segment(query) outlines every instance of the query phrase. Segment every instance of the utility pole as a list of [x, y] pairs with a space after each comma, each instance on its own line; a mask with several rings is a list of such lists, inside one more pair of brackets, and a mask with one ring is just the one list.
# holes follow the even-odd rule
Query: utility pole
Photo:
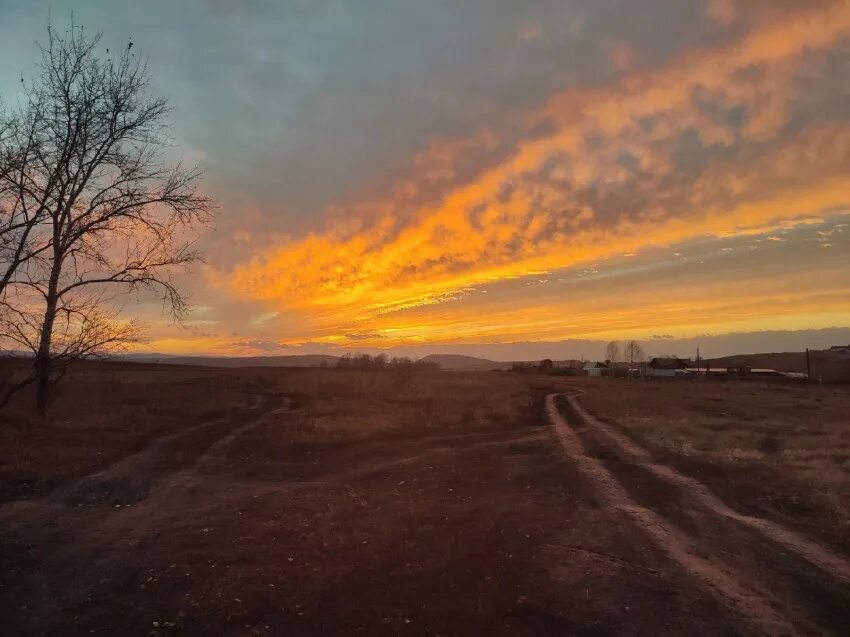
[[807, 377], [807, 381], [811, 381], [812, 378], [811, 373], [811, 366], [810, 353], [809, 348], [806, 348], [806, 359]]
[[700, 368], [700, 350], [698, 346], [697, 351], [696, 359], [697, 369], [697, 373], [699, 376]]

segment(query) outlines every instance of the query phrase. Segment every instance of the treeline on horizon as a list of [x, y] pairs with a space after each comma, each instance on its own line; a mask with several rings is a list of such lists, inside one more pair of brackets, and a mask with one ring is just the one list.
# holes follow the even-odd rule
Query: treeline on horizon
[[[440, 366], [435, 361], [421, 360], [415, 360], [408, 357], [389, 357], [384, 354], [372, 356], [368, 354], [346, 354], [337, 359], [333, 366], [338, 369], [375, 370], [390, 369], [440, 370]], [[324, 362], [322, 366], [328, 366]]]

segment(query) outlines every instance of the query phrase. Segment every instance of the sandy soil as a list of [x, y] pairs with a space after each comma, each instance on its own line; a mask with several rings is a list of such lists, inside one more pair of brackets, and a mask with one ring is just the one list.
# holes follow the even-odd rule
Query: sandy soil
[[[111, 369], [109, 391], [101, 390], [103, 370], [93, 368], [70, 380], [61, 418], [43, 424], [4, 414], [10, 450], [0, 470], [10, 486], [0, 491], [0, 611], [8, 635], [481, 635], [650, 635], [847, 634], [848, 587], [832, 573], [736, 519], [711, 511], [685, 486], [671, 484], [646, 468], [659, 462], [629, 453], [556, 394], [573, 390], [561, 380], [494, 373], [399, 375], [380, 372]], [[157, 418], [140, 405], [107, 422], [99, 414], [113, 397], [142, 390], [182, 414]], [[91, 389], [82, 404], [99, 403], [101, 410], [77, 409], [75, 384]], [[119, 445], [110, 434], [131, 429]]]

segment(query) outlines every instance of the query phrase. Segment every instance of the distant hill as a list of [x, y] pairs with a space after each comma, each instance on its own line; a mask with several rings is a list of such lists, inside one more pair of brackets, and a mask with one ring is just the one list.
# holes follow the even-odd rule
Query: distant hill
[[772, 369], [785, 372], [806, 372], [806, 357], [805, 352], [785, 352], [781, 353], [763, 353], [734, 355], [707, 360], [704, 362], [712, 367], [737, 367], [748, 366], [755, 368]]
[[[650, 356], [674, 355], [684, 358], [693, 358], [698, 347], [705, 358], [729, 356], [744, 352], [801, 352], [808, 348], [815, 350], [825, 350], [834, 345], [850, 343], [850, 326], [815, 330], [779, 331], [767, 331], [710, 335], [685, 338], [675, 338], [662, 334], [643, 339], [643, 345]], [[568, 339], [560, 341], [534, 341], [475, 344], [456, 343], [435, 345], [424, 343], [381, 350], [369, 350], [370, 354], [384, 353], [390, 356], [404, 356], [419, 358], [434, 353], [470, 356], [499, 362], [577, 359], [590, 360], [604, 360], [607, 340]]]
[[438, 364], [442, 369], [449, 370], [462, 370], [469, 371], [478, 370], [509, 369], [512, 363], [498, 362], [486, 359], [469, 356], [452, 354], [431, 354], [426, 356], [421, 360]]
[[222, 357], [184, 356], [152, 353], [154, 354], [131, 354], [121, 357], [122, 359], [137, 362], [223, 367], [318, 367], [323, 365], [334, 366], [339, 357], [328, 355], [296, 355], [272, 356]]
[[[335, 366], [340, 357], [320, 354], [302, 355], [228, 357], [184, 356], [154, 353], [120, 355], [115, 359], [135, 362], [222, 367], [306, 367]], [[717, 368], [749, 366], [753, 368], [773, 369], [778, 371], [803, 373], [807, 372], [805, 352], [766, 353], [742, 354], [701, 360], [702, 364]], [[850, 353], [841, 353], [811, 350], [812, 377], [827, 382], [850, 382]], [[442, 369], [460, 371], [510, 370], [514, 363], [509, 361], [496, 361], [485, 358], [458, 354], [428, 354], [420, 360], [435, 363]], [[581, 364], [579, 360], [555, 360], [555, 367], [574, 367]], [[525, 363], [531, 366], [537, 366], [539, 359]], [[21, 353], [6, 353], [15, 356]]]
[[[713, 367], [732, 367], [749, 366], [753, 368], [772, 369], [783, 372], [807, 373], [806, 352], [784, 352], [782, 353], [766, 353], [738, 355], [712, 359], [705, 361]], [[850, 351], [810, 351], [810, 359], [812, 379], [833, 383], [845, 383], [850, 382]]]
[[[120, 356], [116, 359], [134, 362], [221, 367], [304, 367], [335, 366], [340, 357], [329, 355], [297, 355], [233, 357], [187, 356], [158, 353], [135, 353]], [[420, 360], [435, 363], [445, 370], [466, 371], [508, 370], [515, 364], [510, 361], [495, 361], [478, 357], [454, 354], [429, 354]], [[524, 363], [531, 366], [536, 365], [540, 362], [536, 360]], [[556, 366], [562, 366], [569, 361], [556, 361]]]

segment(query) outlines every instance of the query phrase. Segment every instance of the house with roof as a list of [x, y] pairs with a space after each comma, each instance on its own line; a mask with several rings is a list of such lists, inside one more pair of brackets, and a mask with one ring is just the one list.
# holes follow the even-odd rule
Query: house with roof
[[689, 374], [688, 369], [688, 363], [682, 359], [672, 357], [668, 358], [653, 358], [647, 363], [645, 373], [647, 378], [674, 378], [678, 376], [685, 376]]
[[596, 361], [589, 361], [584, 364], [582, 369], [587, 376], [594, 377], [600, 377], [608, 374], [610, 369], [607, 363]]
[[563, 360], [555, 360], [555, 367], [559, 369], [568, 369], [579, 370], [583, 369], [584, 361], [576, 359], [567, 359]]

